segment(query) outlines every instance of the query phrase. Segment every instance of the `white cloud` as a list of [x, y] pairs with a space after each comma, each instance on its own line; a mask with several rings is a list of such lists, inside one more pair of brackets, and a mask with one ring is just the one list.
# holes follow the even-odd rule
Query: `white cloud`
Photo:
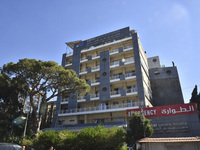
[[182, 21], [180, 22], [184, 21], [188, 21], [189, 17], [188, 11], [187, 10], [183, 5], [176, 3], [174, 4], [173, 4], [169, 11], [166, 15], [166, 20], [174, 21], [178, 22]]
[[153, 15], [148, 18], [148, 22], [163, 26], [164, 25], [173, 26], [174, 24], [181, 23], [189, 23], [189, 13], [185, 6], [179, 3], [171, 3], [170, 5], [166, 5], [165, 7], [160, 8], [155, 11]]

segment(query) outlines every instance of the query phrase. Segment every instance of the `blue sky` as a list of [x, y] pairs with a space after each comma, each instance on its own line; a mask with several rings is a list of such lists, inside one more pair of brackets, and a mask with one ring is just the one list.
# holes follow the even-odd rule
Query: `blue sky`
[[46, 61], [51, 60], [61, 64], [62, 54], [66, 52], [66, 47], [65, 42], [77, 40], [84, 40], [122, 28], [129, 26], [131, 29], [135, 29], [138, 33], [144, 49], [147, 53], [147, 57], [159, 56], [162, 65], [171, 66], [173, 60], [178, 68], [179, 75], [185, 102], [188, 103], [193, 89], [196, 83], [200, 91], [199, 75], [200, 71], [199, 67], [200, 61], [200, 13], [200, 0], [111, 0], [72, 0], [36, 0], [32, 1], [24, 0], [0, 0], [0, 67], [9, 62], [18, 62], [19, 59], [28, 58], [34, 58]]

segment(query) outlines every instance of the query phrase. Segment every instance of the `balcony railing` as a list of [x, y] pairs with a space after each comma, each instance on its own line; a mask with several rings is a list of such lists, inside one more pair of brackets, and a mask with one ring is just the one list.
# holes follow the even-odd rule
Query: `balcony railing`
[[119, 66], [120, 62], [119, 64], [119, 61], [114, 62], [110, 63], [110, 67]]
[[130, 62], [134, 62], [134, 57], [130, 57], [131, 58], [127, 58], [125, 61], [125, 64]]
[[92, 58], [100, 56], [100, 54], [98, 53], [93, 55], [92, 54]]
[[136, 73], [134, 72], [129, 72], [131, 73], [126, 73], [125, 77], [131, 77], [136, 75]]
[[103, 107], [97, 107], [99, 106], [95, 107], [89, 107], [81, 108], [66, 110], [62, 110], [61, 109], [60, 114], [71, 113], [85, 112], [92, 111], [99, 111], [103, 110], [118, 109], [123, 108], [134, 107], [139, 106], [139, 103], [137, 102], [133, 102], [131, 103], [125, 103], [113, 105], [107, 105]]
[[125, 46], [124, 49], [125, 50], [126, 49], [133, 48], [133, 45], [127, 45], [129, 46]]
[[88, 71], [86, 69], [82, 69], [81, 68], [80, 73]]
[[100, 82], [100, 79], [96, 79], [96, 80], [91, 81], [91, 84]]
[[109, 54], [116, 53], [120, 50], [118, 48], [116, 49], [114, 49], [109, 52], [111, 53]]
[[72, 64], [71, 60], [70, 62], [66, 62], [66, 65]]
[[92, 93], [91, 98], [95, 98], [99, 97], [99, 93], [95, 94], [93, 94]]
[[77, 100], [87, 99], [85, 97], [85, 96], [78, 96]]
[[120, 93], [119, 89], [118, 91], [112, 91], [111, 90], [110, 95], [116, 95], [120, 94]]
[[100, 65], [96, 66], [91, 69], [94, 70], [100, 69]]
[[110, 77], [110, 80], [119, 79], [120, 77], [120, 75], [117, 75]]
[[137, 88], [135, 87], [136, 88], [126, 89], [126, 93], [130, 93], [137, 92]]
[[87, 60], [87, 57], [84, 57], [80, 59], [82, 61]]

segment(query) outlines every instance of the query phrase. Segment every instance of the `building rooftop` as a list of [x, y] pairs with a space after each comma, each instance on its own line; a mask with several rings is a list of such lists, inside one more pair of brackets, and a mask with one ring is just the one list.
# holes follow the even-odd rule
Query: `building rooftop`
[[171, 137], [169, 138], [144, 138], [140, 140], [137, 141], [137, 143], [168, 143], [175, 142], [173, 143], [180, 142], [200, 142], [200, 137]]
[[81, 42], [83, 40], [79, 40], [75, 41], [69, 42], [64, 43], [68, 46], [73, 50], [74, 48], [74, 44], [77, 43]]

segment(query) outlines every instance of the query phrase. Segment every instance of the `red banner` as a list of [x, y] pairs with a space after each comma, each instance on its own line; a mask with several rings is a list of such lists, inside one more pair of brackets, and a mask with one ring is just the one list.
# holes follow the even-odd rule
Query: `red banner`
[[187, 104], [170, 105], [165, 106], [151, 107], [140, 109], [141, 108], [137, 109], [132, 109], [126, 110], [127, 116], [128, 118], [132, 116], [134, 113], [137, 114], [142, 114], [143, 111], [144, 116], [147, 118], [155, 117], [168, 116], [181, 115], [197, 113], [197, 108], [195, 103], [189, 103]]

